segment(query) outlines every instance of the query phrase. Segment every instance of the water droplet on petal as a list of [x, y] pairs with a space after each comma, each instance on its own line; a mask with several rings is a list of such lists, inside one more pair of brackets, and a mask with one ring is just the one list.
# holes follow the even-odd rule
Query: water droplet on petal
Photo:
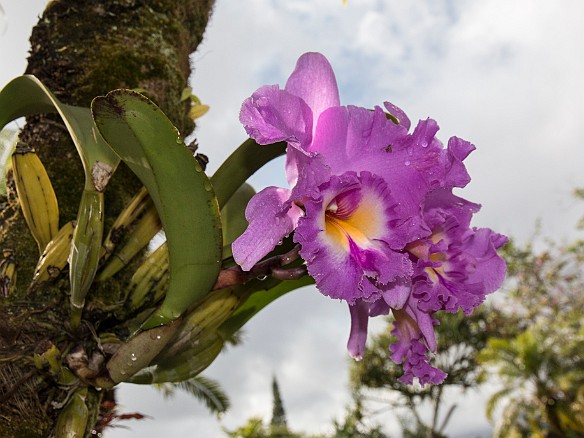
[[134, 354], [136, 353], [132, 353], [131, 355], [131, 359], [132, 361], [136, 361], [137, 359], [136, 355]]
[[265, 275], [261, 275], [255, 278], [259, 279], [258, 280], [262, 281], [266, 279], [268, 277]]
[[408, 166], [412, 163], [408, 160], [407, 160], [403, 163], [407, 166]]

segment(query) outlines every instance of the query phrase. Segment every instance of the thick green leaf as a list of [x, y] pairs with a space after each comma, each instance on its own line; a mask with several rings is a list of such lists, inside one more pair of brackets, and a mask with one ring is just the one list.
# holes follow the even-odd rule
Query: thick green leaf
[[263, 281], [257, 280], [246, 285], [251, 289], [257, 290], [236, 310], [232, 316], [219, 327], [218, 332], [224, 339], [228, 339], [236, 332], [244, 326], [251, 318], [276, 299], [293, 290], [309, 285], [314, 284], [314, 278], [307, 276], [300, 279], [283, 281], [270, 278]]
[[129, 381], [138, 384], [146, 384], [183, 381], [193, 378], [206, 369], [216, 358], [220, 353], [223, 347], [224, 343], [223, 339], [215, 333], [211, 333], [205, 339], [201, 339], [199, 344], [190, 349], [183, 352], [170, 359], [164, 361], [153, 366], [143, 369], [134, 375]]
[[71, 292], [70, 296], [71, 310], [71, 324], [75, 329], [79, 326], [81, 319], [81, 313], [85, 303], [85, 298], [93, 282], [98, 266], [102, 243], [104, 224], [104, 193], [93, 190], [84, 190], [80, 204], [77, 223], [74, 231], [69, 259]]
[[256, 193], [251, 185], [244, 183], [233, 195], [221, 210], [222, 225], [224, 249], [223, 254], [224, 259], [232, 256], [231, 244], [235, 240], [244, 232], [248, 225], [245, 215], [245, 210], [250, 200]]
[[95, 128], [89, 109], [63, 104], [35, 77], [31, 75], [25, 75], [16, 78], [6, 85], [0, 92], [0, 130], [9, 122], [21, 117], [34, 114], [55, 112], [59, 113], [69, 132], [84, 166], [86, 181], [85, 189], [102, 191], [110, 177], [119, 163], [119, 158], [101, 137]]
[[247, 139], [239, 148], [234, 151], [215, 173], [211, 178], [212, 183], [220, 206], [223, 207], [240, 186], [252, 175], [264, 165], [273, 159], [284, 154], [286, 150], [286, 143], [282, 142], [262, 146], [257, 144], [253, 139]]
[[193, 156], [189, 153], [176, 129], [160, 109], [143, 95], [127, 90], [116, 90], [103, 97], [95, 98], [92, 104], [92, 110], [97, 127], [113, 149], [138, 177], [146, 187], [156, 206], [166, 234], [169, 252], [169, 288], [162, 306], [144, 323], [143, 329], [170, 322], [180, 316], [187, 307], [204, 297], [213, 287], [220, 269], [222, 248], [221, 224], [218, 204], [210, 182]]
[[111, 379], [116, 383], [129, 381], [131, 377], [148, 366], [172, 338], [180, 324], [177, 320], [175, 323], [157, 327], [155, 327], [150, 330], [142, 332], [131, 338], [119, 347], [119, 348], [106, 364]]

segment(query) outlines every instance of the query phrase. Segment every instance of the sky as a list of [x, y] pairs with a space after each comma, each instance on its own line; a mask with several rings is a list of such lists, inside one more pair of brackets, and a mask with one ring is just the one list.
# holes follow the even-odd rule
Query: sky
[[[194, 93], [212, 109], [200, 120], [197, 135], [201, 151], [210, 156], [210, 173], [246, 138], [237, 118], [241, 102], [261, 85], [284, 84], [298, 57], [306, 51], [320, 51], [329, 59], [337, 76], [342, 103], [371, 108], [387, 100], [403, 108], [413, 120], [434, 117], [442, 128], [438, 135], [444, 142], [453, 134], [469, 140], [478, 147], [465, 162], [473, 181], [458, 194], [483, 206], [472, 224], [491, 228], [524, 242], [532, 237], [539, 221], [542, 236], [561, 240], [575, 237], [574, 225], [584, 212], [584, 205], [571, 196], [575, 187], [584, 187], [584, 152], [581, 143], [584, 133], [584, 57], [576, 55], [582, 52], [584, 4], [581, 0], [516, 0], [512, 2], [501, 0], [349, 0], [345, 8], [340, 0], [218, 0], [203, 44], [191, 58], [194, 71], [191, 81]], [[253, 415], [271, 417], [271, 376], [276, 374], [291, 427], [310, 432], [325, 432], [331, 419], [340, 416], [349, 400], [346, 343], [350, 323], [346, 306], [320, 295], [314, 288], [306, 288], [288, 295], [269, 306], [245, 327], [245, 345], [225, 351], [203, 374], [219, 381], [232, 400], [232, 409], [218, 422], [196, 401], [184, 394], [166, 402], [152, 388], [123, 385], [118, 395], [125, 411], [140, 411], [153, 419], [125, 424], [132, 429], [116, 429], [107, 436], [118, 438], [171, 436], [222, 437], [221, 427], [234, 428]], [[0, 19], [0, 86], [24, 71], [30, 30], [44, 7], [45, 0], [0, 0], [5, 16]], [[463, 398], [447, 431], [453, 436], [488, 436], [483, 404], [488, 388]], [[269, 185], [286, 186], [282, 161], [277, 160], [250, 180], [257, 190]], [[395, 417], [389, 412], [376, 418], [395, 431]]]

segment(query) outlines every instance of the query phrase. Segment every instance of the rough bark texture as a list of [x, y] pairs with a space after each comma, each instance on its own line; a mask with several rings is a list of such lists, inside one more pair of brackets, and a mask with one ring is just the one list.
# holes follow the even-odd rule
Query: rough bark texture
[[[188, 134], [195, 125], [187, 116], [189, 103], [179, 100], [190, 74], [189, 56], [200, 43], [214, 0], [53, 0], [32, 32], [30, 57], [27, 73], [36, 75], [62, 102], [87, 107], [93, 98], [116, 88], [139, 88], [160, 106], [183, 134]], [[68, 326], [68, 275], [62, 275], [53, 283], [31, 294], [28, 285], [38, 258], [38, 250], [22, 217], [17, 200], [12, 190], [9, 199], [0, 205], [0, 248], [11, 248], [17, 264], [18, 280], [16, 292], [3, 300], [0, 296], [0, 437], [49, 436], [53, 434], [59, 404], [66, 399], [69, 389], [58, 386], [48, 367], [38, 370], [33, 361], [33, 353], [42, 354], [52, 345], [57, 346], [63, 357], [75, 349], [82, 349], [89, 354], [97, 349], [93, 328], [122, 326], [99, 303], [114, 303], [127, 277], [122, 275], [93, 291], [94, 305], [85, 309], [82, 329], [73, 333]], [[59, 201], [61, 226], [76, 216], [83, 183], [81, 163], [61, 121], [55, 116], [29, 117], [20, 139], [35, 148], [48, 171]], [[123, 165], [116, 173], [106, 191], [106, 229], [139, 186], [137, 181]], [[80, 379], [90, 386], [86, 403], [90, 412], [87, 433], [95, 426], [104, 392], [94, 388], [89, 380]]]

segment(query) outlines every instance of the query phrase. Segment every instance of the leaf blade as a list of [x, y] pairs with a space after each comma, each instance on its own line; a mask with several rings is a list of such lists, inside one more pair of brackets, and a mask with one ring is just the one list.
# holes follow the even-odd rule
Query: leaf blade
[[140, 179], [147, 188], [157, 208], [167, 237], [169, 251], [170, 271], [169, 288], [162, 306], [143, 324], [143, 329], [170, 322], [182, 314], [192, 303], [201, 299], [209, 292], [214, 284], [220, 269], [222, 248], [221, 225], [218, 204], [210, 182], [197, 162], [185, 147], [176, 129], [158, 107], [144, 96], [129, 90], [116, 90], [103, 97], [96, 98], [91, 105], [96, 126], [112, 148]]
[[[109, 178], [119, 163], [118, 157], [96, 131], [89, 109], [61, 103], [34, 75], [24, 75], [11, 80], [0, 92], [0, 130], [8, 123], [20, 117], [42, 113], [59, 113], [68, 130], [75, 145], [84, 167], [87, 190], [94, 189], [102, 191]], [[101, 182], [95, 182], [93, 175], [97, 167], [106, 169], [107, 177], [101, 177]]]

